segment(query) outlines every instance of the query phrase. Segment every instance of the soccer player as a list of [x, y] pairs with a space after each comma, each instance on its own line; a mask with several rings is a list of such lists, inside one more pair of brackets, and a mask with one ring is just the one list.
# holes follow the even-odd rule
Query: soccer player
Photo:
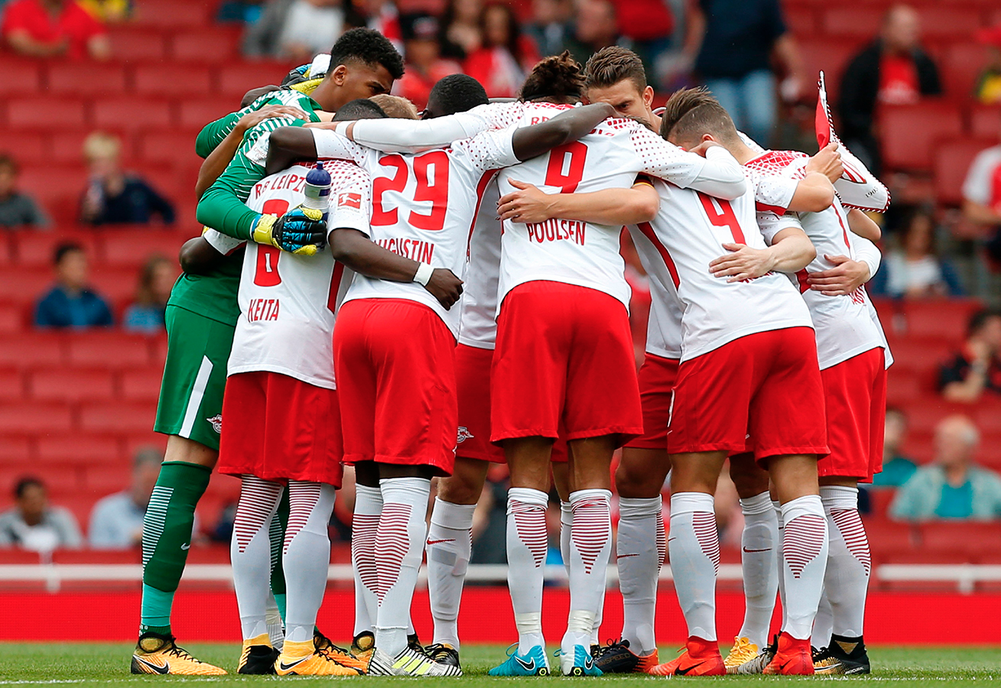
[[[583, 136], [610, 113], [605, 105], [568, 112], [565, 117], [524, 129], [489, 131], [441, 150], [415, 155], [382, 154], [355, 144], [336, 132], [314, 128], [309, 142], [295, 128], [272, 133], [270, 145], [304, 154], [353, 159], [374, 176], [373, 241], [422, 262], [412, 285], [356, 277], [342, 307], [334, 334], [335, 366], [340, 382], [346, 460], [355, 463], [358, 484], [373, 489], [359, 494], [355, 515], [373, 522], [369, 556], [359, 556], [357, 563], [374, 609], [376, 649], [369, 668], [372, 674], [459, 675], [458, 667], [434, 662], [406, 647], [406, 621], [424, 543], [426, 505], [432, 476], [451, 473], [457, 426], [453, 356], [459, 313], [445, 308], [421, 286], [436, 272], [432, 265], [445, 265], [455, 272], [462, 272], [469, 232], [483, 188], [495, 170], [538, 155]], [[444, 103], [447, 111], [457, 112], [488, 101], [480, 86], [475, 97], [468, 91], [447, 94], [465, 103]], [[335, 256], [352, 264], [345, 240], [334, 233]], [[393, 552], [393, 556], [375, 556], [375, 552]], [[362, 495], [373, 504], [362, 505]]]

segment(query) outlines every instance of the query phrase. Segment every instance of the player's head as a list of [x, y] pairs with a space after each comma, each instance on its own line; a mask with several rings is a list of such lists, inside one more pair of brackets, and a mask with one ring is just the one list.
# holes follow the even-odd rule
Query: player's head
[[402, 76], [404, 71], [403, 60], [390, 41], [378, 31], [362, 28], [356, 28], [345, 32], [336, 42], [330, 52], [330, 66], [323, 81], [311, 95], [327, 111], [335, 111], [341, 106], [358, 98], [366, 98], [390, 91], [394, 81]]
[[391, 118], [408, 119], [415, 120], [419, 119], [419, 113], [415, 105], [407, 98], [385, 94], [380, 94], [371, 98], [372, 102], [376, 103], [385, 113], [387, 117]]
[[423, 114], [423, 120], [467, 111], [475, 107], [488, 103], [489, 99], [483, 86], [475, 78], [462, 74], [454, 74], [442, 78], [435, 84], [430, 93], [427, 107]]
[[339, 108], [333, 118], [333, 121], [350, 121], [362, 119], [368, 119], [385, 118], [388, 116], [381, 107], [371, 99], [356, 99]]
[[53, 262], [57, 279], [62, 286], [71, 290], [79, 290], [87, 286], [88, 278], [88, 263], [86, 253], [81, 245], [73, 242], [65, 242], [59, 244], [54, 251]]
[[560, 55], [548, 57], [537, 63], [527, 78], [522, 88], [520, 100], [527, 102], [536, 101], [562, 104], [579, 102], [583, 98], [584, 84], [584, 77], [580, 67], [567, 50]]
[[240, 109], [247, 107], [263, 95], [279, 90], [279, 87], [272, 85], [269, 85], [253, 89], [246, 92], [240, 102]]
[[704, 141], [711, 140], [727, 148], [738, 145], [741, 141], [730, 116], [708, 90], [702, 87], [682, 89], [674, 93], [668, 101], [662, 117], [660, 133], [663, 138], [686, 149], [694, 148]]
[[652, 123], [654, 118], [652, 110], [654, 91], [647, 83], [645, 71], [639, 55], [628, 49], [617, 46], [610, 46], [601, 49], [590, 57], [584, 67], [585, 95], [590, 102], [603, 102], [609, 104], [621, 115], [635, 119]]
[[41, 479], [33, 476], [26, 476], [18, 480], [14, 489], [14, 497], [21, 515], [29, 524], [34, 525], [42, 518], [47, 506], [47, 496], [45, 486]]

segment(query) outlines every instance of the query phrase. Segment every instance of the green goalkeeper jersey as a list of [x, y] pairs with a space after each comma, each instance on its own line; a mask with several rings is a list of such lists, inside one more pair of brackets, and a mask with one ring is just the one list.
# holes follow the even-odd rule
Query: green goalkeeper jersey
[[240, 313], [238, 301], [238, 291], [244, 256], [243, 250], [238, 250], [223, 258], [214, 271], [206, 275], [182, 273], [172, 288], [167, 305], [183, 308], [215, 321], [227, 324], [235, 327]]

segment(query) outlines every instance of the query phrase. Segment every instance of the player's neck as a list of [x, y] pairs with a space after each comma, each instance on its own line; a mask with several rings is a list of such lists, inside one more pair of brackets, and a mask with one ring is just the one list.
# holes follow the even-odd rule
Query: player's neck
[[745, 164], [756, 157], [758, 157], [756, 153], [742, 142], [738, 140], [736, 143], [728, 144], [724, 146], [734, 157], [741, 165]]

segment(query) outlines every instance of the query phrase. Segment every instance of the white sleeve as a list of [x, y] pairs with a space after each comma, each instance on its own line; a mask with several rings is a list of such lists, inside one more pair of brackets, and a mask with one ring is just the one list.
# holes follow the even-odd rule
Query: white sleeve
[[746, 181], [741, 167], [729, 152], [720, 146], [713, 146], [707, 150], [705, 158], [686, 151], [670, 143], [641, 125], [637, 125], [630, 135], [632, 144], [641, 161], [640, 171], [670, 182], [682, 188], [690, 188], [726, 200], [733, 200], [741, 196], [746, 190]]
[[360, 165], [365, 162], [366, 155], [366, 148], [348, 139], [337, 132], [327, 129], [309, 128], [313, 136], [318, 159], [336, 159], [352, 161]]
[[328, 230], [341, 229], [355, 229], [370, 237], [371, 231], [370, 225], [372, 204], [371, 195], [371, 179], [368, 173], [355, 165], [347, 166], [332, 181], [328, 219]]
[[395, 152], [418, 153], [433, 149], [446, 147], [458, 140], [470, 138], [491, 128], [488, 120], [469, 111], [448, 116], [419, 121], [395, 119], [375, 119], [361, 120], [354, 123], [352, 137], [355, 142], [383, 152]]
[[246, 243], [246, 240], [237, 239], [221, 233], [214, 229], [207, 227], [203, 230], [202, 237], [217, 251], [223, 255], [228, 255]]
[[738, 135], [746, 146], [750, 149], [757, 155], [761, 155], [765, 153], [765, 149], [756, 142], [750, 137], [741, 131], [737, 131]]
[[985, 206], [990, 205], [991, 190], [990, 185], [992, 156], [988, 155], [988, 151], [982, 151], [974, 160], [968, 172], [963, 185], [962, 192], [964, 199]]
[[844, 170], [841, 177], [834, 182], [835, 189], [844, 205], [866, 211], [884, 212], [888, 208], [890, 201], [889, 191], [884, 184], [869, 171], [867, 167], [841, 143], [839, 149]]
[[879, 249], [872, 241], [848, 231], [849, 242], [852, 249], [854, 251], [856, 260], [866, 263], [869, 268], [869, 276], [868, 281], [874, 277], [880, 266], [882, 257]]
[[802, 230], [802, 226], [795, 214], [789, 213], [781, 215], [773, 212], [763, 211], [758, 211], [756, 215], [758, 227], [767, 244], [771, 246], [776, 235], [781, 231], [788, 228], [797, 228]]
[[755, 186], [755, 203], [758, 211], [774, 213], [778, 216], [784, 214], [792, 201], [799, 183], [798, 179], [752, 171], [750, 175], [750, 180]]
[[506, 129], [487, 131], [467, 140], [458, 141], [453, 144], [453, 149], [464, 153], [474, 168], [483, 171], [499, 169], [512, 166], [521, 162], [514, 153], [513, 146], [513, 137], [518, 127], [510, 127]]

